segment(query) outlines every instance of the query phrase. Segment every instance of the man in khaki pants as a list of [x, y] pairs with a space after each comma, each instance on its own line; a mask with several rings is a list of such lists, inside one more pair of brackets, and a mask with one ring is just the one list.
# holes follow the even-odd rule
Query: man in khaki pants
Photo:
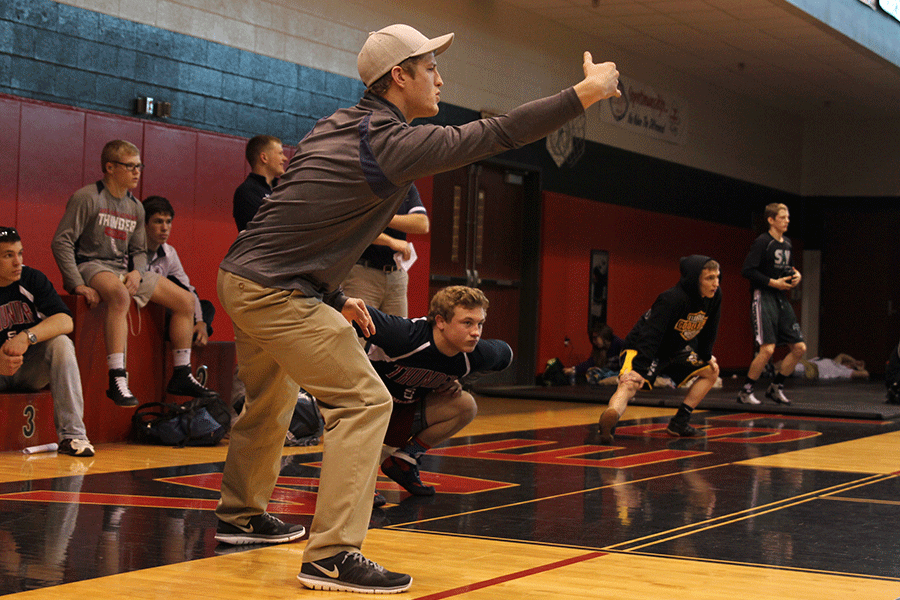
[[584, 80], [558, 94], [523, 105], [507, 114], [451, 128], [429, 125], [408, 126], [412, 119], [437, 115], [442, 83], [435, 57], [451, 45], [453, 33], [430, 39], [407, 25], [392, 25], [369, 35], [358, 57], [359, 73], [368, 90], [358, 104], [320, 120], [300, 143], [284, 177], [247, 229], [238, 236], [219, 268], [218, 291], [223, 307], [234, 322], [239, 373], [247, 388], [246, 403], [232, 430], [223, 479], [216, 539], [228, 544], [288, 542], [303, 535], [303, 526], [285, 524], [265, 511], [279, 473], [281, 449], [300, 385], [317, 398], [325, 420], [324, 449], [316, 509], [298, 580], [313, 589], [375, 593], [399, 593], [411, 587], [411, 576], [388, 571], [359, 553], [370, 519], [380, 449], [391, 413], [392, 398], [373, 369], [347, 320], [354, 320], [366, 336], [375, 331], [363, 301], [345, 297], [339, 286], [367, 247], [386, 228], [415, 180], [459, 167], [538, 140], [577, 117], [591, 104], [618, 94], [618, 73], [612, 63], [594, 64], [589, 52], [584, 54]]

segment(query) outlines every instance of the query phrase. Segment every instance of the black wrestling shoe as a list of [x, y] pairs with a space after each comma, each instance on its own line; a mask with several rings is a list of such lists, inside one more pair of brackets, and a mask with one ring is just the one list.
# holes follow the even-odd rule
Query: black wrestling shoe
[[297, 578], [307, 588], [326, 591], [341, 591], [378, 594], [387, 594], [404, 592], [410, 588], [412, 579], [409, 575], [391, 572], [357, 552], [349, 552], [343, 551], [332, 557], [310, 562], [303, 563]]
[[381, 469], [384, 474], [394, 481], [399, 484], [410, 493], [417, 496], [431, 496], [435, 494], [435, 488], [432, 486], [426, 486], [421, 480], [417, 464], [413, 464], [409, 462], [394, 456], [389, 456], [381, 465]]
[[258, 544], [274, 544], [290, 542], [303, 536], [306, 531], [302, 525], [286, 523], [266, 512], [250, 518], [248, 524], [242, 527], [219, 520], [216, 532], [215, 539], [221, 543], [233, 545]]
[[373, 498], [373, 508], [379, 508], [385, 506], [387, 502], [386, 498], [380, 493], [376, 491]]
[[791, 403], [789, 399], [783, 394], [783, 385], [777, 385], [773, 383], [769, 385], [765, 395], [768, 398], [779, 404], [790, 405]]
[[176, 395], [196, 397], [214, 397], [220, 394], [200, 384], [194, 377], [189, 366], [181, 366], [174, 368], [172, 377], [166, 387], [166, 393]]
[[669, 435], [677, 437], [696, 437], [699, 432], [687, 422], [681, 423], [671, 420], [666, 430]]
[[133, 395], [128, 386], [127, 373], [125, 369], [111, 369], [109, 372], [109, 388], [106, 392], [107, 397], [113, 400], [116, 405], [122, 407], [132, 407], [140, 405], [138, 399]]
[[757, 405], [761, 404], [761, 400], [757, 399], [752, 391], [749, 392], [743, 389], [742, 388], [739, 392], [737, 399], [738, 403]]

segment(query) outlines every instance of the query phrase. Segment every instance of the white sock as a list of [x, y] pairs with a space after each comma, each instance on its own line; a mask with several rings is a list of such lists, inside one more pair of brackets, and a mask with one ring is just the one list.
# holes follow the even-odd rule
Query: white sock
[[190, 366], [191, 352], [191, 348], [189, 347], [185, 349], [173, 349], [173, 367]]
[[107, 356], [107, 364], [109, 370], [118, 369], [125, 369], [124, 353], [114, 353]]

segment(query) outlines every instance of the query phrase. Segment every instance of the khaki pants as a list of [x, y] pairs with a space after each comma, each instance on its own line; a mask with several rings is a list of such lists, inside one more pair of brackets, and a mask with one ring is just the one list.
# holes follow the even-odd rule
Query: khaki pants
[[408, 282], [408, 273], [401, 269], [386, 273], [382, 270], [355, 264], [342, 284], [345, 295], [349, 297], [361, 298], [367, 305], [375, 308], [386, 314], [408, 318], [408, 300], [407, 296]]
[[284, 440], [297, 397], [298, 383], [317, 398], [325, 420], [324, 449], [316, 509], [303, 559], [305, 563], [333, 556], [339, 552], [359, 550], [367, 532], [382, 442], [392, 410], [392, 399], [358, 343], [356, 333], [340, 313], [319, 301], [290, 291], [267, 288], [220, 269], [217, 282], [218, 297], [234, 325], [239, 376], [246, 386], [246, 400], [242, 414], [233, 425], [222, 481], [221, 498], [215, 514], [224, 521], [244, 526], [249, 518], [265, 511], [279, 474]]

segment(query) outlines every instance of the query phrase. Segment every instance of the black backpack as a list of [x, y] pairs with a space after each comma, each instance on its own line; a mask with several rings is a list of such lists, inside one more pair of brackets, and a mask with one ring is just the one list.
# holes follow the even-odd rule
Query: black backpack
[[136, 409], [132, 418], [133, 438], [139, 443], [175, 446], [210, 446], [218, 444], [230, 428], [231, 416], [226, 405], [219, 396], [195, 398], [182, 404], [159, 402], [144, 403]]
[[571, 384], [569, 376], [564, 371], [563, 363], [557, 358], [553, 358], [547, 361], [546, 367], [544, 372], [540, 377], [540, 382], [545, 386], [567, 386]]

